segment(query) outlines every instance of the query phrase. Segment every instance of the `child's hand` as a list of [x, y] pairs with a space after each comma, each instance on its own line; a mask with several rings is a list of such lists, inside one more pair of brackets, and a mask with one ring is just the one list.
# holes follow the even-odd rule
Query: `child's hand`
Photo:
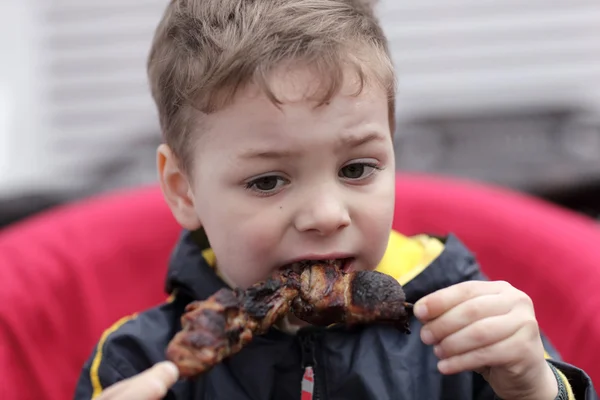
[[166, 395], [167, 391], [178, 379], [178, 371], [174, 364], [170, 362], [161, 362], [141, 373], [128, 379], [119, 382], [106, 389], [97, 400], [160, 400]]
[[414, 314], [424, 325], [421, 331], [421, 338], [424, 343], [435, 345], [434, 352], [440, 359], [438, 368], [442, 374], [452, 374], [470, 370], [482, 374], [498, 397], [505, 399], [545, 399], [552, 400], [558, 395], [558, 385], [555, 377], [544, 356], [544, 350], [531, 299], [524, 293], [504, 282], [469, 281], [440, 290], [423, 298], [415, 304]]

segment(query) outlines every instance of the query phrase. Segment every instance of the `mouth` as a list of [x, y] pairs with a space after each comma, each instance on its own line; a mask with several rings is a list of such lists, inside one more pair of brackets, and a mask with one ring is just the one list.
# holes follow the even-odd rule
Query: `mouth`
[[351, 272], [355, 257], [346, 257], [344, 258], [325, 259], [319, 260], [305, 260], [297, 261], [286, 265], [282, 268], [303, 269], [309, 267], [313, 265], [325, 265], [337, 268], [344, 272]]

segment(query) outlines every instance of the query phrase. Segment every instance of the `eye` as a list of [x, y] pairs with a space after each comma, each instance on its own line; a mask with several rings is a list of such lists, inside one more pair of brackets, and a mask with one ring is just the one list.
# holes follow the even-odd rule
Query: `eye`
[[353, 162], [355, 163], [348, 164], [340, 169], [338, 176], [345, 179], [350, 180], [361, 180], [369, 177], [376, 171], [381, 169], [378, 165], [374, 163], [362, 162]]
[[260, 194], [271, 194], [275, 192], [284, 185], [288, 183], [288, 181], [282, 177], [274, 175], [269, 175], [256, 178], [246, 183], [246, 189], [254, 191]]

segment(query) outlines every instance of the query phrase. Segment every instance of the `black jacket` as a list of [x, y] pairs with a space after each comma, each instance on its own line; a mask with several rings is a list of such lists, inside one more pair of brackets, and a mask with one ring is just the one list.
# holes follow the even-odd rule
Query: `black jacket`
[[[493, 400], [495, 396], [485, 381], [476, 373], [466, 372], [445, 377], [436, 370], [437, 359], [431, 347], [423, 344], [419, 338], [420, 323], [414, 318], [411, 322], [412, 335], [405, 335], [392, 328], [377, 326], [348, 330], [339, 328], [321, 329], [311, 328], [302, 330], [295, 336], [273, 329], [263, 336], [255, 338], [251, 344], [195, 381], [180, 381], [168, 392], [167, 400], [300, 400], [303, 366], [313, 365], [315, 376], [315, 400], [402, 400], [406, 399], [441, 400]], [[186, 304], [195, 299], [204, 299], [226, 285], [208, 264], [201, 244], [185, 231], [173, 255], [167, 279], [167, 291], [175, 294], [172, 300], [160, 306], [123, 319], [105, 332], [85, 366], [76, 389], [75, 400], [92, 399], [108, 386], [139, 373], [165, 358], [165, 347], [180, 328], [180, 318]], [[484, 279], [473, 256], [455, 237], [449, 236], [441, 253], [416, 276], [404, 285], [408, 301], [413, 302], [436, 290], [468, 280]], [[556, 353], [549, 344], [546, 349], [553, 359], [549, 361], [559, 368], [569, 380], [577, 400], [597, 399], [588, 376], [581, 370], [560, 362]]]

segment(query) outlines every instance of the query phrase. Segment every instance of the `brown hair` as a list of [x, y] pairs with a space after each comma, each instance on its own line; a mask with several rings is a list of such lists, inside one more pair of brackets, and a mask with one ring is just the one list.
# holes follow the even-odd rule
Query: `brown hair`
[[148, 72], [151, 90], [157, 106], [161, 128], [166, 142], [180, 159], [184, 168], [190, 163], [190, 135], [201, 126], [203, 116], [226, 106], [237, 92], [249, 83], [256, 83], [276, 105], [278, 100], [268, 86], [268, 75], [276, 67], [285, 62], [303, 62], [317, 73], [321, 80], [320, 104], [327, 102], [341, 88], [345, 66], [350, 65], [356, 72], [362, 89], [367, 79], [372, 79], [387, 91], [389, 98], [390, 128], [394, 131], [394, 74], [385, 36], [375, 17], [369, 0], [171, 0], [156, 31], [148, 61]]

